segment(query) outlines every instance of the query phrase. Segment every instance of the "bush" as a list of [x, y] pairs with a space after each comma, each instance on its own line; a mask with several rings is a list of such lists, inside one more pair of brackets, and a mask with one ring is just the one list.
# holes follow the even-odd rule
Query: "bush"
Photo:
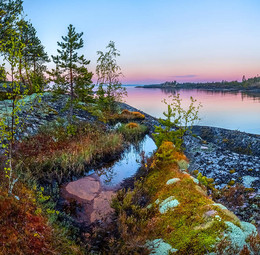
[[119, 132], [123, 135], [126, 140], [131, 141], [136, 141], [142, 138], [147, 131], [148, 130], [146, 126], [144, 125], [140, 125], [137, 123], [131, 122], [127, 124], [122, 124], [118, 129]]
[[182, 108], [181, 103], [182, 99], [180, 99], [180, 95], [178, 93], [177, 95], [168, 97], [173, 100], [169, 103], [164, 99], [164, 103], [167, 105], [168, 111], [163, 113], [166, 119], [159, 119], [160, 126], [155, 126], [155, 132], [153, 135], [158, 148], [164, 141], [169, 141], [173, 142], [176, 149], [181, 150], [182, 149], [183, 137], [187, 131], [190, 131], [195, 121], [199, 119], [198, 115], [198, 111], [202, 104], [195, 106], [196, 100], [190, 97], [191, 102], [187, 111]]

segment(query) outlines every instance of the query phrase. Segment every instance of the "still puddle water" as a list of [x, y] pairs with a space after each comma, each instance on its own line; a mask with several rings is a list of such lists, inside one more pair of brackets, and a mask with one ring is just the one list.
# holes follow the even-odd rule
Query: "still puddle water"
[[141, 163], [141, 154], [142, 150], [146, 156], [150, 156], [156, 148], [156, 146], [154, 142], [147, 134], [144, 139], [137, 145], [131, 145], [130, 148], [125, 151], [120, 160], [116, 162], [111, 166], [107, 166], [103, 168], [95, 171], [100, 177], [101, 184], [105, 187], [118, 187], [123, 180], [130, 177], [134, 175], [139, 168]]

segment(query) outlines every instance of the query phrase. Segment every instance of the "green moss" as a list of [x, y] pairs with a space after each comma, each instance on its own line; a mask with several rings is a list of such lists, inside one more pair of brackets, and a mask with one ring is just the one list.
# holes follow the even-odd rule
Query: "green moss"
[[[173, 146], [169, 143], [162, 145], [158, 150], [153, 163], [153, 167], [149, 169], [148, 175], [143, 179], [142, 186], [147, 189], [146, 196], [149, 202], [145, 206], [151, 204], [151, 213], [150, 217], [142, 220], [138, 219], [145, 228], [137, 235], [142, 236], [146, 236], [146, 240], [153, 240], [161, 239], [166, 243], [178, 250], [175, 254], [205, 254], [215, 251], [215, 247], [221, 239], [223, 232], [228, 228], [224, 221], [229, 221], [239, 227], [239, 220], [235, 215], [226, 209], [213, 204], [213, 201], [207, 197], [205, 192], [201, 192], [197, 187], [199, 187], [192, 179], [190, 175], [186, 173], [182, 173], [179, 169], [178, 165], [175, 163], [176, 157]], [[214, 180], [200, 174], [198, 176], [200, 183], [207, 186], [212, 184]], [[176, 182], [174, 181], [174, 185], [166, 185], [168, 180], [181, 180]], [[206, 213], [210, 211], [215, 211], [212, 216]]]

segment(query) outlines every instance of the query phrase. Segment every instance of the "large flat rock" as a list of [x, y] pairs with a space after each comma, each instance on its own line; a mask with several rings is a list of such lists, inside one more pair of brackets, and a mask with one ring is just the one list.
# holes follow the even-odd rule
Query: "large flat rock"
[[83, 178], [76, 181], [70, 182], [65, 188], [66, 191], [70, 194], [80, 198], [84, 200], [92, 200], [96, 197], [99, 192], [100, 188], [100, 181], [92, 177], [88, 176], [88, 177]]

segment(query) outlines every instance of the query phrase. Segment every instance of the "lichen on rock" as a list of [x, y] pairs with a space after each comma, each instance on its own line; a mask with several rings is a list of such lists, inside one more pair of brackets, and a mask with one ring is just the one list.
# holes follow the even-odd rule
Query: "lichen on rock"
[[178, 182], [181, 180], [178, 178], [171, 178], [173, 179], [169, 179], [166, 184], [166, 185], [170, 185]]
[[178, 206], [179, 205], [179, 201], [177, 199], [176, 200], [174, 196], [171, 196], [169, 197], [162, 202], [159, 207], [159, 210], [161, 214], [163, 214], [167, 212], [168, 210]]
[[169, 253], [173, 253], [178, 251], [179, 250], [175, 249], [169, 244], [163, 241], [163, 239], [156, 239], [152, 241], [147, 241], [147, 243], [146, 244], [149, 249], [151, 249], [151, 253], [149, 254], [160, 255], [168, 255]]

